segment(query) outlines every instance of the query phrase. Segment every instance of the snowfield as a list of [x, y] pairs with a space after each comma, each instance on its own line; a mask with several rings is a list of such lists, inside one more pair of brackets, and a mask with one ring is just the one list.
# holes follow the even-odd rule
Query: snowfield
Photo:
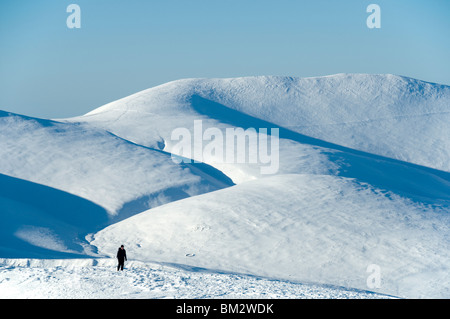
[[[392, 296], [404, 298], [450, 298], [450, 87], [394, 75], [340, 74], [318, 78], [258, 77], [223, 79], [185, 79], [163, 84], [110, 103], [79, 117], [55, 120], [41, 119], [0, 111], [0, 298], [383, 298]], [[185, 156], [172, 134], [177, 129], [198, 133], [198, 122], [203, 132], [214, 130], [219, 136], [239, 127], [238, 140], [251, 128], [267, 128], [266, 133], [256, 132], [257, 139], [273, 140], [272, 127], [279, 130], [279, 150], [271, 163], [277, 169], [271, 174], [263, 174], [268, 163], [223, 161], [231, 145], [223, 145], [223, 152], [198, 153], [194, 147], [189, 158], [200, 162], [174, 162], [173, 156]], [[130, 259], [124, 272], [115, 272], [115, 253], [123, 243]], [[379, 269], [377, 287], [367, 284], [373, 264]]]
[[355, 299], [385, 299], [394, 297], [365, 291], [322, 285], [303, 284], [246, 275], [215, 272], [187, 266], [152, 263], [145, 263], [133, 261], [128, 263], [122, 273], [115, 270], [116, 262], [109, 259], [20, 260], [0, 260], [0, 298], [53, 299], [116, 299], [120, 298], [139, 299], [149, 298], [164, 299], [209, 299], [213, 298], [234, 299], [259, 299], [263, 298], [302, 299], [318, 298]]

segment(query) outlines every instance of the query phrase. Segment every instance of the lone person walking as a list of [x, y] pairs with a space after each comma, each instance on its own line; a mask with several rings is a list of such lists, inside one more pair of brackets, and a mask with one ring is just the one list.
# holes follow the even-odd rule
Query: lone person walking
[[123, 272], [124, 262], [126, 259], [127, 261], [126, 250], [124, 249], [124, 245], [120, 245], [122, 246], [118, 249], [117, 255], [118, 263], [117, 271], [122, 270]]

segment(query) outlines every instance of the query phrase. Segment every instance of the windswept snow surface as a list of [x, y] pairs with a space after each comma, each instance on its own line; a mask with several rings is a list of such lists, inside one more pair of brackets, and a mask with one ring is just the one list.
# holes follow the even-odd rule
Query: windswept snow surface
[[[108, 104], [80, 117], [58, 120], [47, 120], [0, 112], [0, 207], [3, 218], [0, 257], [43, 258], [114, 257], [119, 245], [124, 244], [134, 263], [128, 270], [126, 297], [194, 297], [247, 296], [253, 279], [262, 276], [255, 295], [279, 297], [371, 297], [366, 292], [372, 264], [379, 268], [380, 285], [369, 289], [378, 293], [410, 298], [450, 298], [450, 163], [450, 87], [392, 75], [340, 74], [316, 78], [258, 77], [227, 79], [185, 79], [161, 85]], [[200, 119], [203, 130], [214, 128], [224, 133], [230, 128], [279, 128], [279, 166], [274, 174], [262, 174], [263, 163], [225, 163], [218, 153], [205, 158], [194, 152], [192, 157], [204, 163], [174, 163], [171, 155], [181, 155], [171, 134], [178, 127], [192, 132]], [[75, 289], [73, 293], [64, 289], [63, 275], [73, 275], [93, 292], [91, 296], [119, 296], [105, 290], [95, 276], [109, 274], [111, 258], [60, 261], [61, 265], [28, 261], [41, 266], [28, 268], [10, 259], [5, 260], [1, 269], [0, 295], [16, 296], [28, 289], [30, 298], [36, 296], [36, 282], [55, 287], [54, 297], [88, 297]], [[158, 286], [158, 276], [165, 278], [178, 292]], [[211, 293], [200, 293], [198, 289], [212, 290], [218, 281], [230, 283]], [[357, 295], [348, 294], [353, 289], [360, 289]], [[315, 290], [312, 294], [305, 293], [304, 288]], [[186, 268], [168, 269], [175, 264]]]
[[133, 261], [127, 263], [124, 272], [116, 272], [115, 267], [115, 262], [110, 259], [21, 260], [0, 260], [0, 298], [55, 299], [69, 298], [88, 299], [128, 298], [133, 299], [151, 298], [164, 299], [200, 299], [223, 298], [232, 299], [289, 298], [302, 299], [309, 298], [366, 299], [384, 299], [393, 297], [370, 292], [324, 285], [303, 284], [239, 274], [230, 274], [214, 272], [203, 269], [179, 265], [170, 265], [154, 263], [145, 263]]

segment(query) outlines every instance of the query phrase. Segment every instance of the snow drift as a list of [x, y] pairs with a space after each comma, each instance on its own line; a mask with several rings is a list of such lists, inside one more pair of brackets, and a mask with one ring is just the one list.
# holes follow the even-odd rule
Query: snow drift
[[108, 215], [105, 209], [87, 200], [62, 191], [27, 181], [0, 174], [0, 210], [1, 214], [0, 233], [0, 253], [1, 257], [28, 258], [32, 257], [45, 258], [77, 257], [93, 254], [92, 248], [84, 238], [89, 233], [99, 230], [107, 225]]

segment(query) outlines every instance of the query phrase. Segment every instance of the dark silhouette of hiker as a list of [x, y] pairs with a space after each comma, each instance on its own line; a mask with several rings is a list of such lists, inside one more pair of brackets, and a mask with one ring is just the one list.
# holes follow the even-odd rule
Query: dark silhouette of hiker
[[118, 249], [117, 255], [118, 263], [117, 271], [122, 270], [123, 272], [124, 262], [126, 259], [127, 261], [126, 250], [124, 249], [124, 245], [120, 245], [122, 246]]

